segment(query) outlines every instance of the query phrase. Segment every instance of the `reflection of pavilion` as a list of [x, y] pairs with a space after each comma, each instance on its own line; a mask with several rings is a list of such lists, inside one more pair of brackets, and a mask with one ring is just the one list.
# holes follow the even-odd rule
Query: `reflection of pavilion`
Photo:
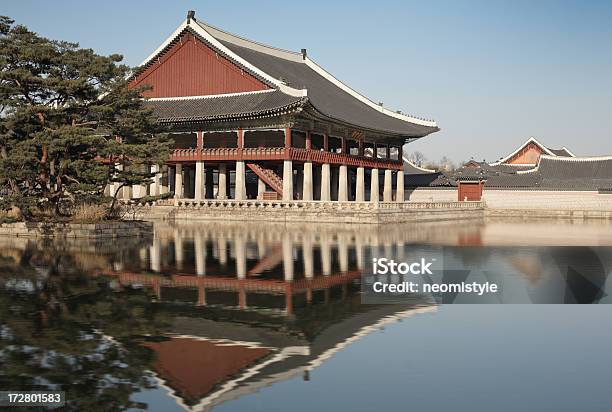
[[[156, 352], [157, 360], [154, 366], [160, 385], [166, 387], [180, 405], [187, 410], [208, 411], [220, 404], [252, 393], [278, 382], [299, 377], [309, 381], [312, 371], [334, 355], [362, 337], [381, 329], [386, 325], [413, 314], [430, 311], [435, 307], [423, 307], [404, 305], [381, 306], [369, 305], [359, 305], [359, 295], [354, 295], [348, 299], [332, 301], [327, 304], [313, 305], [312, 309], [297, 313], [296, 321], [282, 328], [269, 325], [263, 326], [255, 322], [251, 324], [226, 320], [212, 320], [198, 316], [176, 316], [169, 340], [162, 342], [148, 342], [144, 344]], [[317, 319], [316, 312], [330, 314], [326, 319]], [[300, 328], [314, 329], [306, 331]]]
[[419, 302], [391, 306], [361, 305], [359, 282], [367, 247], [380, 247], [390, 253], [398, 253], [401, 244], [378, 239], [373, 235], [361, 237], [350, 231], [344, 233], [338, 230], [320, 231], [251, 230], [243, 226], [160, 226], [156, 227], [155, 239], [151, 246], [141, 250], [139, 262], [123, 262], [110, 272], [119, 287], [144, 286], [152, 289], [159, 300], [159, 310], [171, 313], [172, 323], [167, 340], [148, 341], [143, 344], [156, 352], [157, 360], [153, 367], [162, 386], [167, 386], [179, 405], [188, 410], [209, 410], [222, 403], [243, 396], [280, 381], [297, 377], [309, 378], [312, 370], [353, 342], [393, 321], [432, 308], [419, 306]]

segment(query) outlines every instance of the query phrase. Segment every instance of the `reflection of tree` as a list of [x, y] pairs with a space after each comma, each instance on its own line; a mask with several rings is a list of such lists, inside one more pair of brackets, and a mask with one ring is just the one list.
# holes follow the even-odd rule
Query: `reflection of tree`
[[135, 391], [150, 387], [150, 378], [147, 372], [154, 357], [149, 350], [138, 344], [141, 336], [148, 334], [157, 335], [167, 322], [157, 313], [144, 291], [113, 291], [106, 280], [88, 276], [78, 269], [73, 257], [55, 250], [27, 248], [19, 259], [9, 258], [0, 259], [0, 379], [0, 388], [15, 390], [64, 390], [69, 403], [63, 410], [112, 411], [138, 406], [129, 399]]

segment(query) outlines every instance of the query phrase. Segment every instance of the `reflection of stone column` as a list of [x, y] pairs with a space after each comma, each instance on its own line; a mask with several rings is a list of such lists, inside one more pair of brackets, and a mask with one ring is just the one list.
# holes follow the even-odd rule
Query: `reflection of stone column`
[[283, 237], [282, 242], [283, 259], [284, 277], [285, 281], [292, 281], [294, 277], [293, 258], [293, 246], [290, 238], [286, 233]]
[[184, 253], [183, 244], [183, 239], [180, 233], [179, 229], [175, 229], [174, 234], [174, 239], [175, 257], [176, 265], [177, 269], [182, 269], [183, 259], [184, 256], [183, 251]]
[[217, 199], [226, 200], [228, 195], [227, 192], [227, 168], [226, 164], [223, 163], [219, 164], [218, 183]]
[[384, 174], [384, 179], [383, 200], [385, 202], [390, 202], [393, 200], [392, 195], [392, 170], [390, 169], [385, 169]]
[[364, 247], [361, 241], [360, 240], [356, 240], [356, 247], [355, 245], [357, 262], [358, 269], [363, 270], [364, 266]]
[[200, 161], [197, 161], [195, 167], [195, 200], [199, 201], [203, 199], [205, 189], [204, 185], [205, 181], [205, 177], [204, 162]]
[[396, 201], [399, 202], [404, 202], [404, 174], [403, 170], [399, 170], [398, 172], [397, 170], [396, 192]]
[[331, 275], [331, 246], [328, 240], [321, 241], [321, 250], [322, 268], [323, 276], [327, 276]]
[[312, 243], [310, 239], [304, 239], [302, 243], [303, 257], [304, 270], [304, 274], [305, 278], [310, 279], [314, 278], [313, 267], [313, 247]]
[[375, 203], [379, 202], [379, 177], [378, 172], [380, 171], [376, 168], [371, 170], [371, 175], [370, 196], [370, 201]]
[[194, 237], [194, 243], [196, 266], [196, 274], [199, 276], [204, 276], [206, 273], [206, 269], [205, 265], [206, 261], [206, 246], [203, 234], [199, 231], [197, 231]]
[[149, 249], [150, 259], [150, 269], [155, 272], [161, 272], [161, 247], [159, 238], [154, 238], [153, 242]]
[[330, 201], [331, 197], [331, 191], [330, 182], [331, 178], [330, 169], [330, 164], [323, 164], [321, 170], [321, 192], [320, 201]]
[[217, 238], [219, 262], [223, 265], [225, 265], [227, 261], [227, 243], [225, 238], [221, 236]]
[[308, 201], [313, 200], [313, 166], [311, 162], [307, 162], [304, 164], [303, 187], [303, 194], [302, 199]]
[[198, 285], [198, 301], [197, 305], [200, 306], [205, 306], [206, 304], [206, 290], [203, 284], [199, 284], [201, 285]]
[[338, 197], [338, 201], [348, 201], [348, 170], [347, 165], [340, 165], [339, 170], [339, 176]]
[[237, 236], [234, 241], [235, 252], [236, 266], [237, 277], [240, 279], [246, 279], [246, 243], [245, 239], [241, 236]]
[[264, 194], [266, 190], [266, 185], [264, 181], [260, 178], [258, 178], [258, 189], [257, 198], [258, 200], [262, 200], [264, 196]]
[[349, 264], [348, 263], [348, 244], [347, 246], [346, 240], [344, 236], [338, 238], [338, 254], [340, 267], [340, 271], [343, 272], [347, 272]]
[[293, 200], [293, 169], [291, 160], [284, 160], [283, 165], [283, 201], [289, 201]]
[[175, 196], [173, 196], [177, 199], [179, 199], [183, 197], [183, 180], [182, 165], [178, 162], [175, 167], [175, 192], [174, 190]]
[[246, 192], [245, 169], [245, 165], [244, 161], [236, 161], [236, 170], [235, 193], [235, 200], [246, 200]]
[[364, 168], [362, 167], [358, 167], [357, 169], [356, 184], [356, 196], [355, 200], [359, 202], [361, 202], [365, 200], [365, 177]]

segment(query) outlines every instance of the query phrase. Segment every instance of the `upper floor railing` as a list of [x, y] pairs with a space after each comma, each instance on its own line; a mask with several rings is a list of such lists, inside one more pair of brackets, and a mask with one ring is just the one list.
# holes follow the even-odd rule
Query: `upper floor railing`
[[357, 167], [380, 168], [402, 170], [402, 160], [384, 159], [340, 153], [322, 151], [297, 148], [269, 147], [261, 148], [209, 148], [199, 149], [195, 148], [181, 149], [174, 149], [170, 157], [169, 161], [174, 163], [178, 162], [213, 161], [247, 161], [290, 160], [323, 164], [345, 165]]

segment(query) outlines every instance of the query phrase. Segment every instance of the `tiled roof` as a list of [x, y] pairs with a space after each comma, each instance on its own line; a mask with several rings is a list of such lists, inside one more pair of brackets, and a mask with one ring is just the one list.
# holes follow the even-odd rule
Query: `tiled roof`
[[296, 97], [288, 95], [278, 90], [270, 91], [201, 97], [168, 99], [151, 99], [146, 101], [146, 105], [153, 109], [154, 114], [162, 123], [169, 122], [184, 122], [214, 120], [221, 120], [225, 118], [248, 117], [256, 117], [274, 114], [294, 109], [306, 103], [307, 99], [303, 97]]
[[440, 173], [436, 178], [426, 179], [418, 175], [414, 176], [406, 175], [407, 186], [425, 186], [456, 185], [458, 180], [467, 180], [484, 179], [486, 188], [503, 188], [557, 190], [607, 190], [612, 189], [612, 157], [584, 158], [561, 156], [554, 156], [542, 155], [537, 166], [528, 170], [518, 170], [514, 167], [499, 165], [492, 166], [485, 163], [479, 163], [478, 167], [461, 167], [449, 176]]
[[356, 97], [356, 92], [350, 92], [342, 88], [331, 80], [331, 75], [325, 75], [319, 70], [314, 69], [312, 64], [308, 64], [301, 54], [282, 50], [259, 44], [222, 31], [206, 24], [198, 22], [199, 26], [205, 30], [230, 51], [253, 66], [294, 89], [306, 89], [309, 101], [316, 111], [330, 118], [359, 127], [402, 135], [408, 137], [421, 137], [439, 130], [435, 122], [415, 120], [408, 121], [403, 118], [394, 114], [384, 113], [384, 109], [373, 107], [362, 100], [362, 96]]
[[566, 157], [573, 157], [573, 155], [564, 147], [560, 149], [555, 149], [549, 148], [547, 149], [555, 155], [555, 156]]

